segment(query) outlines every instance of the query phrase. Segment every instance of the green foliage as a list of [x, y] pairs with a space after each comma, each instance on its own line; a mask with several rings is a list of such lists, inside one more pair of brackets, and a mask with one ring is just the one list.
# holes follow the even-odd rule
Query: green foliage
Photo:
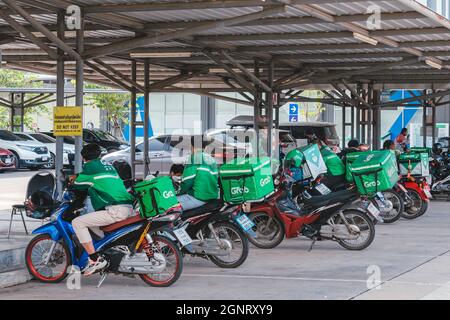
[[[27, 73], [19, 71], [4, 69], [0, 69], [0, 88], [31, 88], [42, 87], [42, 82], [37, 80], [37, 76]], [[24, 121], [24, 126], [29, 130], [33, 129], [34, 124], [33, 113], [48, 113], [50, 110], [46, 105], [40, 105], [33, 108], [29, 108], [25, 110]], [[0, 106], [0, 128], [10, 128], [10, 111], [8, 108]], [[31, 99], [38, 94], [26, 94], [25, 100]], [[11, 96], [5, 92], [1, 97], [9, 101]], [[15, 117], [14, 121], [16, 124], [20, 123], [20, 117]]]
[[[111, 123], [115, 128], [121, 123], [127, 123], [128, 119], [129, 109], [126, 104], [131, 98], [131, 94], [111, 93], [101, 93], [97, 94], [89, 95], [88, 100], [91, 105], [107, 112], [107, 118]], [[92, 84], [87, 84], [85, 88], [98, 89], [110, 89], [96, 85]]]

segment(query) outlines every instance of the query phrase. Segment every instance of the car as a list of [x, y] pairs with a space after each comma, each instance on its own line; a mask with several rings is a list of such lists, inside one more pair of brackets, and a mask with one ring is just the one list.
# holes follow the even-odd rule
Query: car
[[[161, 135], [149, 138], [149, 172], [152, 173], [158, 172], [162, 175], [169, 175], [172, 164], [185, 164], [187, 159], [191, 152], [190, 145], [191, 136], [187, 135]], [[208, 137], [211, 146], [218, 146], [215, 148], [211, 147], [211, 154], [217, 161], [219, 165], [230, 160], [238, 154], [244, 154], [246, 150], [241, 150], [239, 147], [224, 145], [219, 141], [215, 141]], [[131, 148], [129, 148], [110, 153], [102, 157], [103, 161], [112, 164], [119, 161], [124, 161], [131, 165]], [[144, 143], [141, 142], [136, 145], [136, 159], [135, 163], [136, 169], [136, 178], [143, 178], [144, 172]]]
[[[48, 136], [42, 133], [15, 133], [14, 134], [25, 140], [30, 141], [37, 141], [42, 143], [46, 145], [50, 152], [51, 158], [48, 164], [43, 167], [49, 169], [54, 169], [55, 165], [56, 151], [56, 139]], [[70, 154], [74, 154], [75, 150], [74, 145], [70, 144], [64, 144], [63, 149], [63, 164], [66, 166], [70, 165], [69, 156]]]
[[115, 137], [109, 133], [98, 129], [83, 129], [83, 141], [87, 143], [95, 143], [104, 148], [109, 152], [113, 152], [115, 151], [127, 149], [130, 145], [128, 143], [119, 139]]
[[14, 170], [16, 169], [15, 164], [15, 157], [13, 153], [6, 149], [0, 148], [0, 173], [4, 172], [8, 170]]
[[314, 133], [316, 137], [317, 137], [336, 152], [339, 152], [340, 139], [337, 133], [336, 128], [336, 124], [327, 122], [295, 122], [291, 123], [280, 123], [280, 129], [289, 131], [296, 140], [299, 147], [307, 145], [308, 138], [306, 136], [307, 131]]
[[[74, 137], [70, 136], [64, 136], [63, 139], [63, 143], [66, 145], [74, 146], [75, 145], [75, 141]], [[54, 132], [39, 132], [52, 138], [56, 139], [56, 136], [52, 133]], [[108, 152], [106, 148], [101, 147], [102, 154], [101, 152], [101, 154], [102, 156], [107, 154]], [[86, 145], [86, 142], [83, 141], [83, 145]]]
[[15, 158], [15, 165], [17, 169], [23, 168], [27, 168], [31, 170], [36, 170], [40, 169], [49, 163], [51, 156], [47, 147], [43, 144], [37, 141], [27, 141], [17, 136], [11, 132], [6, 130], [0, 130], [0, 147], [8, 150], [14, 154]]

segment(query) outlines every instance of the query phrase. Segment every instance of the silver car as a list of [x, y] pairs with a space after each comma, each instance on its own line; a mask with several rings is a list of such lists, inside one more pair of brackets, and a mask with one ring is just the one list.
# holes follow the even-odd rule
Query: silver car
[[[149, 172], [154, 173], [158, 172], [162, 175], [168, 175], [173, 164], [185, 164], [191, 152], [190, 143], [191, 136], [187, 135], [162, 135], [149, 138]], [[230, 146], [224, 146], [219, 142], [217, 148], [211, 148], [211, 154], [217, 161], [219, 165], [229, 160], [242, 152], [238, 147]], [[124, 161], [131, 165], [131, 148], [114, 152], [103, 156], [102, 160], [108, 163], [112, 164], [117, 161]], [[142, 142], [136, 145], [136, 159], [135, 163], [136, 169], [136, 178], [143, 178], [144, 174], [144, 143]], [[214, 143], [214, 139], [210, 142]]]

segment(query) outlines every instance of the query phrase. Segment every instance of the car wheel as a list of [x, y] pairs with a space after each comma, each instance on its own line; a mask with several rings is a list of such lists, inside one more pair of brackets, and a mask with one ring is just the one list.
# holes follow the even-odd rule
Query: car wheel
[[17, 153], [11, 150], [10, 150], [14, 155], [14, 163], [16, 170], [19, 170], [20, 168], [20, 158]]
[[48, 163], [47, 164], [43, 166], [43, 168], [48, 169], [54, 169], [55, 167], [55, 155], [52, 153], [50, 153], [50, 159]]

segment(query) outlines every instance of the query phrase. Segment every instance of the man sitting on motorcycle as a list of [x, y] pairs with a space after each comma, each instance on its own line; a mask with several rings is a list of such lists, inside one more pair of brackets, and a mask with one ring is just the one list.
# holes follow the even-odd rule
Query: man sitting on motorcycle
[[129, 218], [133, 213], [133, 203], [134, 199], [127, 191], [115, 168], [111, 165], [105, 163], [100, 160], [101, 150], [97, 144], [88, 144], [82, 149], [81, 154], [85, 163], [83, 167], [83, 172], [78, 175], [78, 177], [72, 177], [74, 190], [87, 190], [91, 200], [95, 212], [83, 215], [73, 220], [72, 224], [79, 241], [89, 255], [89, 265], [83, 270], [85, 275], [90, 275], [107, 266], [107, 261], [96, 251], [92, 241], [90, 230], [98, 236], [102, 238], [104, 235], [100, 228]]
[[212, 157], [204, 152], [204, 148], [206, 145], [203, 136], [193, 136], [191, 139], [191, 154], [184, 170], [181, 182], [179, 196], [177, 197], [184, 211], [194, 209], [203, 206], [209, 201], [216, 200], [219, 198], [218, 178], [218, 168], [216, 160]]

